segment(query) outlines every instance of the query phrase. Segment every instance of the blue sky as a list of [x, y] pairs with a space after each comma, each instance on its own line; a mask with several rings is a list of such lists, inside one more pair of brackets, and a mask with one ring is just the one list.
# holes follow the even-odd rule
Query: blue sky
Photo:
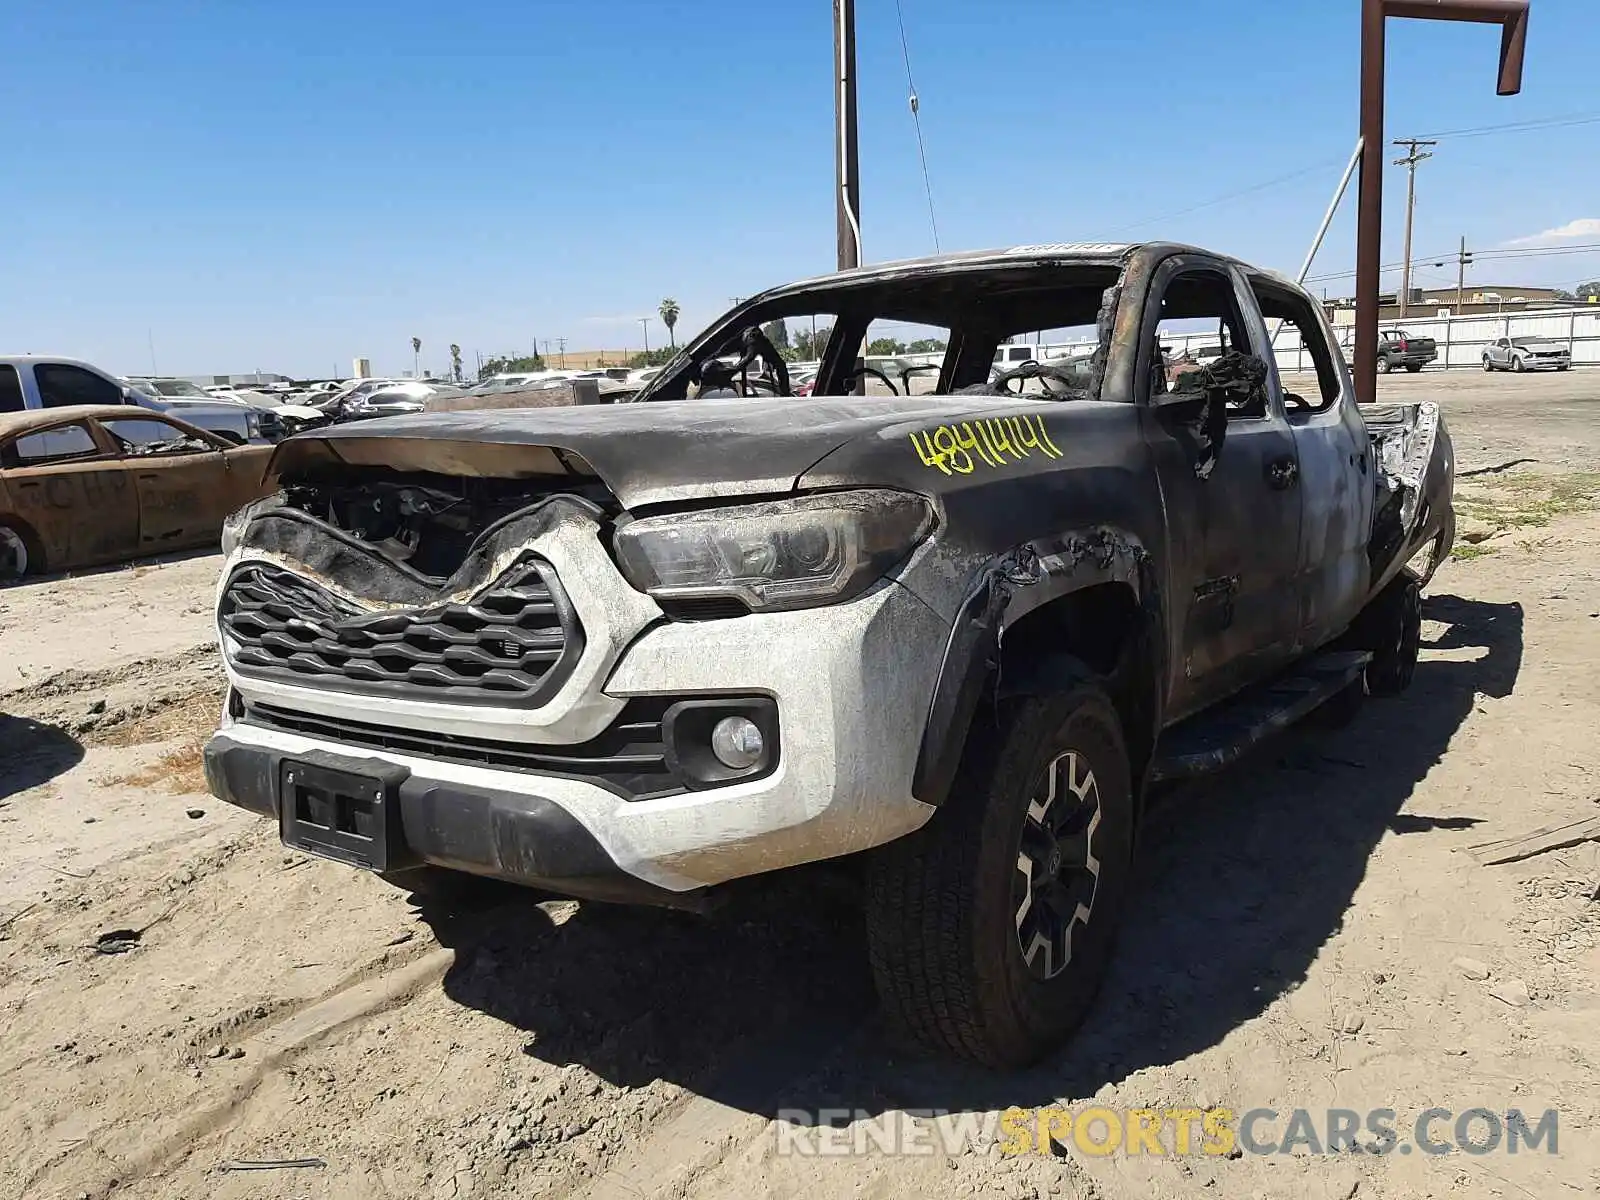
[[[695, 330], [736, 296], [833, 266], [832, 4], [549, 0], [73, 0], [8, 0], [0, 9], [0, 137], [9, 170], [0, 203], [6, 270], [0, 301], [4, 350], [69, 353], [123, 373], [150, 369], [149, 339], [164, 374], [265, 370], [324, 375], [365, 354], [385, 373], [411, 367], [410, 337], [424, 339], [423, 366], [443, 371], [449, 342], [487, 355], [565, 336], [569, 347], [640, 345], [640, 317], [670, 294], [684, 306], [680, 332]], [[1020, 0], [902, 0], [944, 249], [1044, 241], [1177, 237], [1291, 271], [1296, 268], [1356, 136], [1357, 0], [1134, 0], [1121, 4]], [[1572, 114], [1599, 116], [1600, 7], [1595, 0], [1534, 0], [1524, 93], [1495, 97], [1496, 29], [1391, 21], [1389, 135], [1418, 135]], [[1463, 233], [1478, 250], [1572, 226], [1536, 245], [1600, 244], [1600, 121], [1532, 132], [1445, 139], [1419, 171], [1417, 255], [1451, 250]], [[864, 244], [869, 261], [930, 252], [932, 245], [893, 0], [858, 0]], [[1480, 281], [1567, 284], [1600, 276], [1600, 255], [1563, 255], [1476, 266]], [[1388, 167], [1385, 262], [1398, 260], [1404, 173]], [[1313, 274], [1353, 265], [1353, 223], [1346, 209]], [[1454, 265], [1423, 269], [1420, 282], [1454, 281]]]

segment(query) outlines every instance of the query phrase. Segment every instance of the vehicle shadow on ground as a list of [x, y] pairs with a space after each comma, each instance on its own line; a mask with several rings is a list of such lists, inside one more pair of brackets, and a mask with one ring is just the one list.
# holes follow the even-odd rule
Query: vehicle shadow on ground
[[84, 757], [84, 749], [72, 736], [57, 727], [28, 718], [0, 713], [0, 800], [50, 781], [75, 766]]
[[1087, 1024], [1065, 1049], [1025, 1072], [999, 1075], [891, 1049], [876, 1014], [860, 916], [847, 899], [818, 888], [817, 877], [794, 874], [710, 918], [586, 904], [549, 935], [530, 936], [528, 899], [475, 913], [423, 910], [442, 942], [459, 949], [444, 989], [454, 1000], [526, 1030], [525, 1054], [553, 1064], [581, 1063], [613, 1083], [635, 1087], [660, 1077], [738, 1109], [770, 1116], [781, 1110], [926, 1108], [973, 1111], [1085, 1096], [1144, 1067], [1168, 1065], [1213, 1046], [1297, 984], [1341, 922], [1376, 844], [1386, 836], [1464, 837], [1476, 815], [1468, 812], [1399, 813], [1419, 783], [1444, 753], [1479, 696], [1509, 696], [1521, 668], [1523, 609], [1443, 595], [1427, 600], [1425, 615], [1448, 629], [1429, 642], [1410, 691], [1398, 699], [1371, 702], [1346, 730], [1295, 730], [1219, 776], [1163, 796], [1146, 819], [1133, 902], [1110, 978]]

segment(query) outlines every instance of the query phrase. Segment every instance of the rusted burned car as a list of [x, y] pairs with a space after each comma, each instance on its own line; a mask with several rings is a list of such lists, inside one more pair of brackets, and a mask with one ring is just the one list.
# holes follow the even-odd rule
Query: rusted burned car
[[[873, 964], [889, 1016], [928, 1044], [993, 1065], [1035, 1058], [1081, 1020], [1108, 962], [1149, 785], [1227, 765], [1267, 733], [1320, 706], [1333, 718], [1407, 686], [1418, 654], [1421, 586], [1453, 540], [1451, 445], [1435, 405], [1358, 412], [1348, 372], [1316, 302], [1286, 279], [1192, 247], [1045, 245], [867, 268], [772, 290], [734, 309], [682, 352], [630, 405], [432, 414], [321, 430], [283, 444], [271, 467], [283, 490], [231, 520], [217, 605], [229, 700], [205, 762], [216, 795], [278, 821], [284, 842], [422, 887], [463, 871], [600, 900], [706, 906], [746, 878], [829, 858], [862, 871]], [[857, 358], [876, 321], [921, 328], [946, 345], [933, 394], [907, 396]], [[814, 395], [798, 398], [763, 327], [812, 321], [828, 333]], [[990, 379], [996, 346], [1039, 329], [1096, 346], [1088, 363], [1027, 362]], [[1169, 381], [1161, 344], [1169, 324], [1220, 330], [1221, 355]], [[1292, 388], [1273, 362], [1268, 322], [1296, 326], [1317, 370]]]
[[129, 406], [72, 406], [0, 415], [0, 583], [32, 573], [65, 570], [216, 543], [226, 515], [264, 494], [263, 474], [271, 447], [237, 445], [180, 420]]

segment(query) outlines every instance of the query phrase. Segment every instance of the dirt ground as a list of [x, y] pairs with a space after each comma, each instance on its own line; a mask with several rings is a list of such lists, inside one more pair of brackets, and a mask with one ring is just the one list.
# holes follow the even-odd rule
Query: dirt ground
[[[998, 1077], [891, 1049], [875, 1014], [860, 924], [845, 899], [796, 877], [710, 919], [493, 892], [448, 904], [408, 896], [373, 877], [283, 850], [273, 829], [204, 795], [197, 752], [218, 707], [220, 676], [210, 638], [212, 555], [0, 591], [0, 1195], [55, 1197], [708, 1197], [1244, 1197], [1575, 1197], [1600, 1195], [1600, 846], [1590, 842], [1491, 867], [1467, 847], [1600, 814], [1600, 476], [1600, 373], [1537, 377], [1422, 374], [1383, 380], [1386, 397], [1441, 399], [1456, 438], [1468, 542], [1431, 585], [1421, 666], [1405, 697], [1370, 703], [1345, 730], [1294, 730], [1227, 773], [1163, 797], [1144, 831], [1137, 890], [1111, 979], [1081, 1036], [1034, 1070]], [[1000, 1109], [1093, 1102], [1118, 1107], [1394, 1108], [1401, 1129], [1424, 1108], [1559, 1111], [1558, 1154], [1094, 1156], [1074, 1148], [1007, 1157], [992, 1140]], [[954, 1154], [785, 1155], [778, 1113], [828, 1107], [884, 1115], [942, 1109], [992, 1126]]]

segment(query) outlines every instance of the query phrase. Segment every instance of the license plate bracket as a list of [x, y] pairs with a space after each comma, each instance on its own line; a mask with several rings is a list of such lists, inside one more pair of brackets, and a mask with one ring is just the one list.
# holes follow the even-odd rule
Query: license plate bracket
[[368, 771], [298, 759], [284, 759], [279, 767], [280, 833], [283, 844], [368, 870], [385, 871], [408, 863], [412, 856], [406, 851], [400, 819], [398, 789], [407, 772], [375, 765]]

